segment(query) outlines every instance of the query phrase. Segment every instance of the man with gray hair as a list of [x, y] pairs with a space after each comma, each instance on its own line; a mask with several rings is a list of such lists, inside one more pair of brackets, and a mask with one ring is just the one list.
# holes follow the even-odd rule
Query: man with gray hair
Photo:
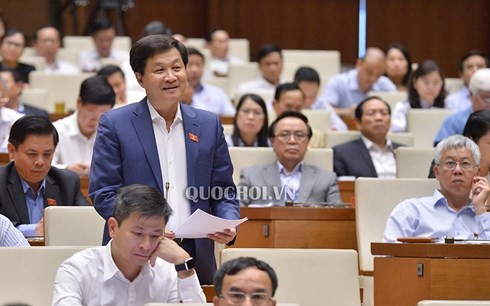
[[396, 242], [398, 237], [428, 237], [440, 239], [451, 237], [458, 239], [490, 239], [490, 214], [486, 209], [485, 205], [490, 195], [490, 188], [486, 178], [479, 176], [480, 166], [480, 152], [478, 146], [466, 136], [455, 135], [447, 138], [440, 142], [435, 149], [435, 165], [433, 169], [441, 187], [434, 192], [433, 196], [408, 199], [397, 205], [389, 217], [386, 226], [383, 241], [388, 242]]
[[471, 102], [471, 106], [463, 110], [448, 116], [443, 123], [434, 140], [434, 145], [437, 145], [440, 141], [449, 136], [457, 134], [462, 134], [465, 124], [471, 113], [485, 109], [490, 109], [490, 68], [484, 68], [475, 72], [471, 78], [469, 84], [469, 89]]

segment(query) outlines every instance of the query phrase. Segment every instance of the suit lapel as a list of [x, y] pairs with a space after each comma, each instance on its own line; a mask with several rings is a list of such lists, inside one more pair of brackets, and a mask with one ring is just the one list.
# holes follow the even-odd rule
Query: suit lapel
[[136, 112], [135, 111], [136, 116], [132, 119], [132, 123], [140, 141], [141, 145], [151, 169], [155, 179], [157, 182], [161, 192], [163, 192], [163, 180], [161, 172], [161, 166], [159, 162], [159, 158], [152, 123], [152, 121], [147, 104], [147, 100], [146, 98], [140, 102], [140, 106]]
[[30, 223], [28, 210], [26, 202], [25, 196], [19, 176], [15, 169], [16, 168], [12, 165], [11, 171], [10, 171], [8, 179], [7, 189], [12, 202], [14, 208], [19, 216], [21, 224], [28, 224]]
[[199, 164], [197, 160], [199, 154], [199, 150], [200, 126], [195, 112], [191, 108], [185, 105], [180, 104], [183, 121], [185, 144], [186, 151], [181, 154], [186, 154], [187, 168], [187, 174], [188, 186], [194, 186], [196, 182], [196, 167], [192, 166]]
[[[60, 192], [60, 188], [49, 175], [46, 177], [45, 190], [44, 207], [46, 208], [47, 206], [54, 205], [72, 205], [75, 203], [61, 203], [61, 199], [59, 198]], [[49, 200], [50, 203], [48, 203], [48, 198]]]
[[300, 185], [297, 202], [304, 203], [306, 203], [312, 191], [315, 180], [315, 174], [316, 170], [315, 169], [304, 164], [302, 166], [301, 178], [300, 181]]
[[[279, 192], [286, 192], [281, 190], [281, 184], [279, 171], [276, 162], [273, 162], [275, 163], [265, 165], [262, 169], [261, 174], [264, 182], [264, 186], [268, 186], [268, 196], [272, 199], [276, 201], [281, 200], [281, 199], [276, 197], [276, 195], [274, 191], [274, 188], [276, 188], [278, 194], [277, 194], [279, 197]], [[284, 196], [284, 194], [280, 195]]]
[[370, 155], [368, 150], [365, 145], [361, 138], [358, 141], [359, 151], [361, 156], [364, 160], [364, 164], [367, 165], [369, 171], [373, 177], [378, 177], [377, 173]]

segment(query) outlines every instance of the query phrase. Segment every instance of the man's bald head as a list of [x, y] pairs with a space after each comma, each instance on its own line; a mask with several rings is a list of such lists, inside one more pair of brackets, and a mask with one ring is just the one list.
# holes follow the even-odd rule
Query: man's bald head
[[385, 61], [385, 54], [380, 48], [371, 47], [367, 49], [365, 55], [357, 61], [356, 68], [358, 71], [358, 84], [362, 92], [366, 93], [371, 90], [373, 84], [377, 81], [379, 77], [385, 73], [386, 64]]

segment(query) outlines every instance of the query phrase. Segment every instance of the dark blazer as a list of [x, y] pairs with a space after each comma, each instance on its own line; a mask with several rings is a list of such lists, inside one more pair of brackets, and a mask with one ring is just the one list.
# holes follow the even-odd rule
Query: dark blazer
[[[151, 119], [146, 98], [139, 102], [106, 112], [100, 118], [91, 166], [89, 191], [95, 207], [101, 216], [107, 220], [113, 214], [116, 192], [120, 187], [133, 184], [142, 184], [150, 186], [164, 193], [162, 173]], [[206, 197], [198, 198], [188, 202], [192, 214], [198, 209], [224, 219], [240, 219], [239, 207], [236, 199], [236, 190], [232, 177], [233, 169], [220, 120], [215, 114], [181, 104], [185, 143], [185, 152], [187, 164], [187, 178], [189, 187], [201, 187], [205, 190], [218, 187], [227, 192], [227, 196], [217, 199]], [[187, 251], [196, 259], [196, 270], [201, 284], [212, 284], [216, 266], [214, 256], [214, 241], [207, 239], [190, 240], [192, 245]], [[109, 238], [106, 225], [104, 243], [108, 242]]]
[[[369, 152], [361, 138], [333, 147], [334, 159], [334, 172], [339, 176], [371, 177], [378, 177], [377, 173], [369, 153]], [[395, 143], [393, 143], [394, 149], [402, 145]]]
[[[18, 67], [12, 68], [20, 73], [21, 78], [24, 83], [29, 83], [29, 73], [35, 70], [35, 66], [28, 64], [24, 64], [26, 63], [19, 62], [17, 66]], [[0, 62], [0, 71], [4, 70], [3, 64], [4, 63]]]
[[[19, 175], [14, 166], [14, 162], [7, 163], [7, 165], [0, 167], [0, 214], [4, 215], [12, 221], [14, 225], [25, 224], [30, 224], [28, 210], [25, 197]], [[56, 205], [63, 206], [85, 206], [90, 204], [80, 191], [80, 180], [78, 174], [72, 171], [51, 167], [46, 178], [44, 207], [48, 206], [47, 198], [55, 200]]]
[[26, 104], [24, 104], [24, 112], [26, 116], [32, 115], [41, 116], [46, 118], [49, 119], [49, 115], [47, 111], [40, 108], [36, 107]]

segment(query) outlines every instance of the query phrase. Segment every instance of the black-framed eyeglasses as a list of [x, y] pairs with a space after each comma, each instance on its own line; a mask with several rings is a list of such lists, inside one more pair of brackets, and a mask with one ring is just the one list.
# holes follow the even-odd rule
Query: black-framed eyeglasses
[[219, 298], [225, 299], [229, 304], [234, 305], [241, 305], [245, 302], [248, 297], [253, 305], [256, 306], [264, 305], [271, 300], [271, 296], [267, 293], [261, 292], [246, 293], [238, 291], [230, 291], [219, 295]]

